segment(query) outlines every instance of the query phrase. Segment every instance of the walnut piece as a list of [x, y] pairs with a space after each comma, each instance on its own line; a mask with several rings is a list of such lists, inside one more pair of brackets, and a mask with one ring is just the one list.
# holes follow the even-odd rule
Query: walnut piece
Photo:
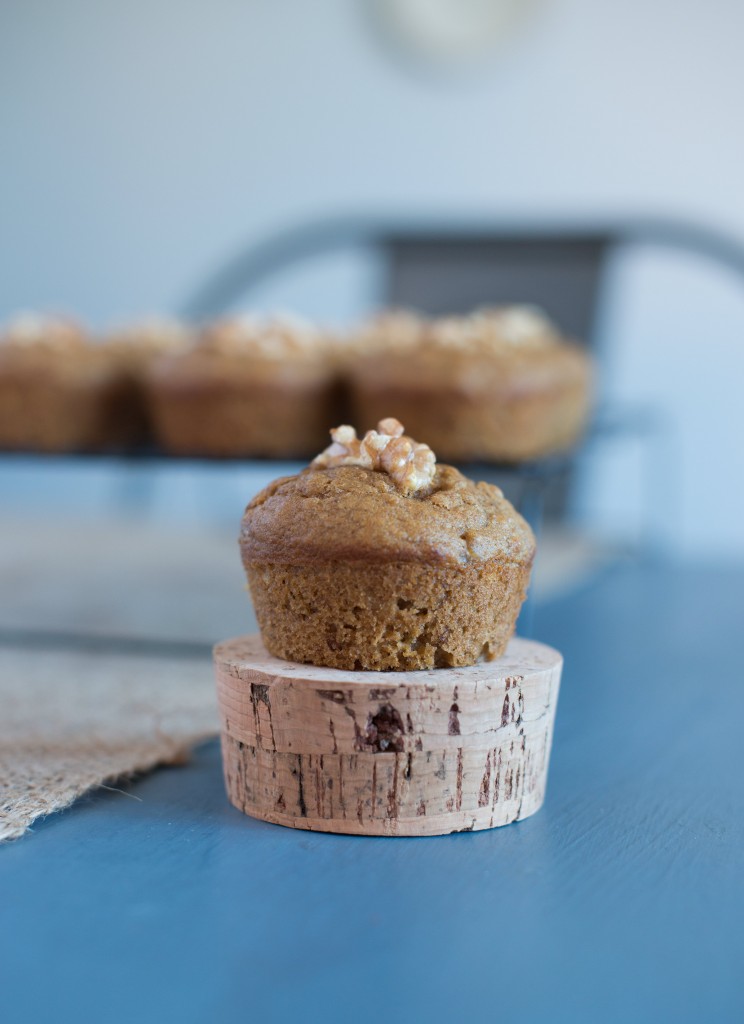
[[410, 497], [431, 487], [435, 472], [436, 457], [429, 447], [405, 436], [403, 424], [393, 418], [386, 418], [379, 422], [376, 430], [371, 430], [359, 439], [354, 428], [345, 424], [330, 431], [333, 443], [312, 461], [311, 468], [331, 468], [339, 466], [355, 466], [387, 473], [401, 492]]

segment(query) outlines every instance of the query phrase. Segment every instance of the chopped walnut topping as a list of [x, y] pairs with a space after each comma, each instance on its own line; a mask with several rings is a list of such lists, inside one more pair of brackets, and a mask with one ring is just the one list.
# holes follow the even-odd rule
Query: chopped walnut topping
[[18, 348], [34, 348], [64, 351], [83, 347], [85, 341], [82, 329], [75, 321], [61, 317], [26, 312], [18, 314], [7, 324], [3, 333], [3, 342]]
[[165, 316], [152, 315], [137, 321], [117, 327], [108, 334], [106, 341], [112, 345], [135, 346], [142, 350], [156, 354], [168, 352], [184, 347], [191, 339], [191, 333], [188, 327], [177, 319]]
[[379, 422], [376, 430], [371, 430], [359, 439], [354, 428], [344, 424], [330, 431], [333, 443], [311, 462], [311, 468], [330, 468], [340, 466], [355, 466], [387, 473], [402, 493], [411, 496], [428, 489], [434, 478], [436, 462], [435, 454], [427, 445], [419, 443], [404, 435], [404, 426], [394, 418], [386, 418]]
[[350, 340], [350, 348], [359, 352], [389, 350], [397, 351], [414, 348], [420, 344], [427, 322], [423, 317], [409, 310], [393, 309], [376, 315], [361, 326]]
[[393, 311], [374, 318], [361, 329], [354, 342], [360, 351], [385, 352], [404, 352], [427, 350], [474, 352], [484, 354], [515, 349], [542, 349], [551, 346], [561, 339], [558, 330], [539, 308], [525, 305], [513, 305], [478, 309], [469, 315], [428, 318], [406, 311]]
[[426, 342], [435, 346], [485, 351], [509, 348], [542, 348], [554, 344], [558, 339], [556, 329], [539, 308], [528, 306], [503, 306], [477, 310], [468, 316], [443, 318], [432, 322], [426, 335]]
[[309, 355], [322, 353], [329, 345], [329, 335], [302, 319], [288, 314], [279, 314], [265, 318], [247, 314], [222, 318], [207, 326], [198, 344], [202, 350], [217, 354], [234, 355], [250, 354], [263, 358], [280, 360], [292, 355], [304, 354]]

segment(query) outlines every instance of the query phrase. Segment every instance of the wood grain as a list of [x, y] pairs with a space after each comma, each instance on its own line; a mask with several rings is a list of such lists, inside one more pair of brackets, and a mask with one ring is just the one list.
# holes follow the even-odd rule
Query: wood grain
[[514, 639], [502, 659], [465, 668], [393, 673], [351, 672], [281, 661], [266, 653], [257, 634], [226, 641], [215, 647], [214, 655], [221, 720], [225, 778], [229, 799], [245, 813], [271, 822], [313, 830], [375, 835], [429, 835], [496, 827], [532, 815], [543, 803], [562, 662], [559, 652], [536, 642]]

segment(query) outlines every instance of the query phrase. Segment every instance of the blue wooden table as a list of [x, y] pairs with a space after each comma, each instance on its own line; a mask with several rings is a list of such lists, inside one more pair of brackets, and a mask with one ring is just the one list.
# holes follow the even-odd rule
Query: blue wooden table
[[537, 608], [536, 635], [564, 651], [566, 663], [546, 806], [536, 817], [496, 831], [422, 839], [368, 839], [296, 832], [244, 818], [224, 800], [217, 743], [201, 747], [188, 767], [161, 770], [128, 787], [129, 796], [102, 792], [37, 826], [33, 834], [0, 850], [0, 1020], [3, 1024], [255, 1021], [362, 1021], [739, 1022], [744, 1020], [744, 572], [628, 565], [608, 572], [573, 596]]

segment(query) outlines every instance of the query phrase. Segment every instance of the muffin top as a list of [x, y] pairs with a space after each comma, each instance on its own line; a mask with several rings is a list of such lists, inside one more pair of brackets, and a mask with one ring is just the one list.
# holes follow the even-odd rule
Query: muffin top
[[40, 380], [48, 378], [55, 380], [92, 380], [107, 379], [109, 374], [108, 365], [101, 353], [101, 347], [93, 343], [89, 335], [80, 324], [70, 318], [33, 313], [21, 313], [10, 320], [0, 332], [0, 372], [25, 379], [29, 377]]
[[554, 387], [558, 382], [588, 377], [589, 359], [585, 349], [565, 338], [541, 310], [530, 306], [503, 306], [477, 310], [471, 314], [428, 319], [406, 311], [393, 311], [373, 319], [359, 331], [350, 346], [355, 358], [348, 360], [348, 372], [362, 383], [397, 385], [416, 390], [444, 386], [475, 393], [490, 392], [496, 383], [500, 393], [513, 390], [531, 392]]
[[111, 346], [118, 346], [124, 349], [129, 347], [154, 355], [181, 349], [193, 340], [191, 331], [185, 323], [173, 317], [158, 315], [149, 315], [138, 320], [117, 326], [105, 336], [105, 343]]
[[335, 372], [336, 343], [329, 333], [297, 317], [284, 315], [262, 318], [250, 315], [237, 315], [218, 319], [206, 325], [190, 345], [179, 351], [164, 355], [154, 366], [155, 380], [173, 378], [203, 380], [228, 378], [293, 382], [297, 379], [306, 381], [323, 380]]
[[452, 466], [437, 465], [430, 449], [403, 436], [403, 426], [388, 418], [359, 440], [351, 427], [341, 427], [331, 432], [335, 442], [300, 474], [275, 480], [249, 503], [243, 519], [240, 542], [244, 562], [304, 565], [337, 561], [366, 563], [409, 562], [457, 565], [494, 561], [528, 564], [534, 556], [535, 540], [529, 527], [495, 485], [470, 481]]
[[87, 349], [89, 341], [83, 329], [76, 321], [64, 317], [26, 312], [15, 315], [4, 327], [0, 333], [0, 339], [7, 352], [58, 354], [65, 356], [79, 354]]
[[428, 318], [407, 310], [393, 310], [375, 317], [359, 331], [357, 338], [360, 348], [394, 351], [441, 351], [480, 354], [527, 351], [549, 350], [562, 340], [558, 329], [540, 308], [524, 305], [479, 308], [468, 315]]
[[199, 341], [200, 350], [214, 355], [231, 356], [249, 356], [256, 359], [275, 360], [284, 360], [288, 358], [316, 357], [325, 353], [330, 346], [330, 336], [314, 325], [296, 316], [285, 314], [278, 314], [264, 318], [246, 314], [218, 319], [205, 327]]

